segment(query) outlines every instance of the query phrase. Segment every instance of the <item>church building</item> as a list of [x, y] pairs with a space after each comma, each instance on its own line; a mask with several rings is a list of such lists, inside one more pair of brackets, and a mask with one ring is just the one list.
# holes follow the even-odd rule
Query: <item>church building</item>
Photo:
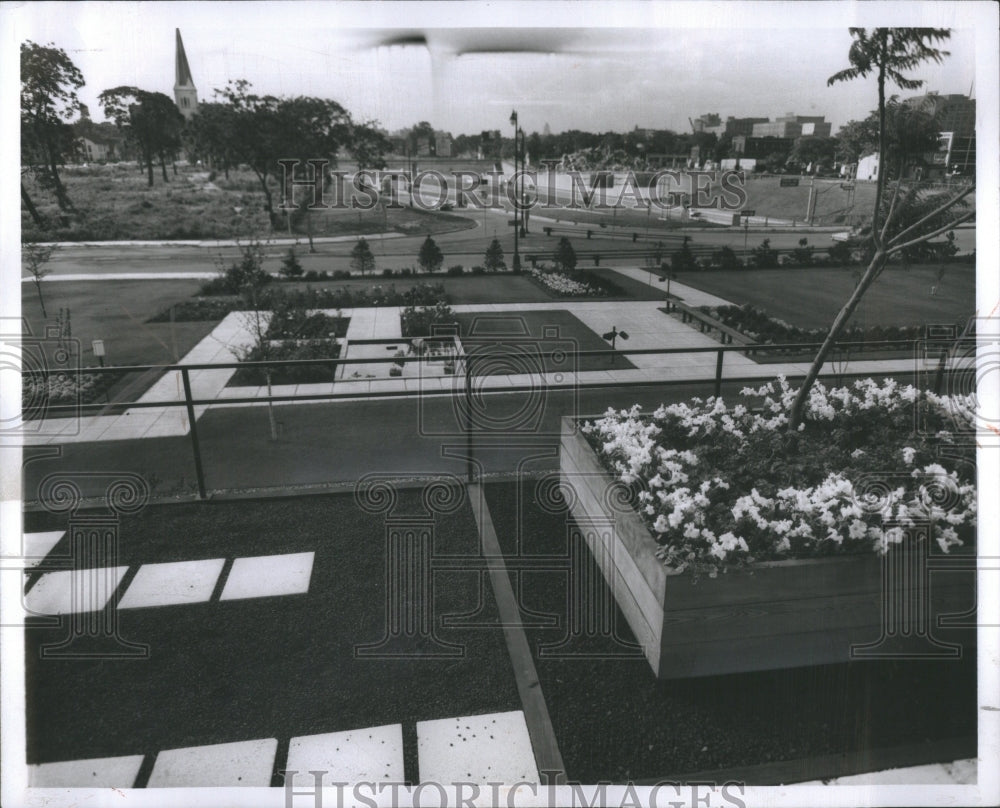
[[190, 120], [197, 110], [198, 102], [197, 91], [192, 78], [179, 29], [175, 29], [176, 33], [175, 76], [174, 96], [176, 105], [186, 120]]

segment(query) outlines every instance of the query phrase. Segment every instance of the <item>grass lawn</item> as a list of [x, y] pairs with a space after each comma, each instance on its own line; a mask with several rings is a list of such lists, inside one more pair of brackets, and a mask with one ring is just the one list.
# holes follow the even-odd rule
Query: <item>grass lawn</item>
[[[853, 268], [831, 268], [707, 271], [678, 273], [679, 282], [726, 299], [736, 305], [751, 304], [772, 316], [803, 328], [827, 328], [855, 288]], [[947, 264], [943, 282], [936, 281], [936, 265], [926, 264], [905, 268], [890, 265], [868, 290], [851, 321], [856, 326], [943, 324], [963, 323], [975, 313], [975, 266], [963, 264]], [[932, 296], [930, 290], [933, 285], [939, 285], [936, 294]]]
[[[433, 517], [433, 552], [453, 559], [451, 569], [434, 571], [433, 620], [439, 639], [458, 646], [461, 656], [430, 657], [431, 645], [413, 636], [401, 647], [419, 658], [365, 658], [354, 652], [357, 645], [377, 643], [387, 634], [387, 514], [364, 512], [351, 494], [292, 498], [154, 506], [121, 520], [117, 562], [134, 570], [142, 564], [315, 552], [308, 592], [295, 595], [119, 611], [120, 635], [130, 641], [150, 644], [150, 659], [115, 663], [89, 659], [39, 661], [39, 644], [59, 641], [65, 630], [36, 628], [26, 630], [28, 762], [37, 762], [148, 753], [166, 749], [260, 738], [276, 738], [286, 746], [291, 737], [403, 723], [406, 778], [417, 781], [416, 721], [520, 709], [502, 632], [438, 625], [442, 616], [475, 612], [486, 621], [498, 619], [479, 549], [477, 530], [469, 505]], [[419, 490], [399, 492], [393, 517], [423, 514]], [[28, 530], [66, 529], [66, 518], [42, 513], [26, 515]], [[80, 699], [79, 682], [87, 681], [87, 699]], [[54, 551], [68, 552], [68, 537]]]
[[[960, 660], [922, 661], [879, 661], [662, 682], [655, 679], [644, 657], [608, 658], [622, 648], [609, 638], [581, 639], [575, 650], [604, 658], [540, 656], [539, 644], [555, 645], [567, 635], [569, 590], [566, 569], [537, 568], [519, 575], [523, 590], [520, 603], [528, 623], [540, 615], [557, 615], [558, 628], [528, 628], [528, 638], [569, 780], [622, 782], [835, 754], [864, 758], [864, 750], [909, 744], [918, 740], [976, 736], [976, 665], [973, 653]], [[569, 523], [566, 512], [549, 501], [541, 508], [533, 479], [486, 485], [486, 498], [504, 555], [568, 557]], [[604, 589], [604, 582], [589, 552], [585, 551], [588, 581]], [[635, 641], [620, 611], [613, 607], [619, 638]]]
[[[478, 360], [474, 366], [477, 374], [516, 374], [537, 371], [544, 360], [544, 371], [628, 369], [635, 366], [623, 356], [607, 357], [583, 357], [575, 362], [569, 352], [576, 350], [602, 350], [610, 345], [567, 310], [525, 311], [506, 313], [468, 313], [456, 315], [464, 348], [471, 355], [489, 356], [496, 358]], [[568, 352], [563, 361], [558, 357], [541, 359], [538, 353], [559, 350]]]
[[[106, 282], [43, 282], [41, 286], [48, 318], [43, 317], [34, 283], [21, 283], [22, 314], [35, 337], [44, 337], [47, 325], [54, 325], [59, 309], [69, 309], [72, 335], [80, 344], [80, 363], [83, 367], [98, 366], [99, 362], [93, 353], [92, 340], [104, 340], [107, 365], [173, 364], [215, 328], [216, 322], [147, 322], [151, 316], [197, 292], [200, 284], [197, 280], [141, 280]], [[107, 392], [111, 400], [134, 400], [152, 384], [158, 373], [127, 374]]]
[[[169, 182], [164, 184], [158, 167], [154, 173], [154, 186], [149, 188], [145, 172], [132, 165], [69, 166], [59, 171], [76, 211], [66, 214], [59, 210], [53, 193], [26, 178], [26, 186], [38, 210], [53, 225], [48, 231], [39, 231], [26, 211], [22, 211], [22, 229], [25, 237], [62, 241], [150, 239], [189, 239], [224, 238], [251, 233], [263, 236], [273, 231], [264, 208], [264, 196], [256, 176], [248, 169], [230, 171], [229, 179], [220, 173], [210, 184], [205, 168], [179, 165], [176, 175], [168, 169]], [[474, 227], [474, 220], [460, 215], [405, 207], [385, 210], [331, 209], [315, 213], [310, 226], [314, 237], [392, 231], [408, 234], [447, 232]], [[305, 236], [310, 230], [305, 218], [294, 224], [293, 231]], [[287, 235], [287, 224], [280, 218], [273, 230], [275, 235]], [[276, 183], [272, 180], [273, 204], [276, 210], [281, 201]]]

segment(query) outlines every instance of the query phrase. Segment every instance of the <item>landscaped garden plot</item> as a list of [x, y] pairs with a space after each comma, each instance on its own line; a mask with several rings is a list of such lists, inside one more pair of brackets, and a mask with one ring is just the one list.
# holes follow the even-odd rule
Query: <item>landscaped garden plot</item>
[[[301, 594], [120, 610], [120, 636], [150, 645], [150, 659], [109, 665], [96, 678], [94, 660], [39, 661], [39, 645], [61, 640], [59, 629], [39, 628], [26, 631], [28, 754], [29, 763], [149, 753], [170, 748], [263, 738], [281, 738], [403, 723], [408, 778], [417, 779], [415, 722], [521, 709], [501, 632], [440, 625], [438, 617], [474, 613], [484, 621], [496, 621], [496, 609], [479, 550], [478, 532], [467, 502], [448, 513], [436, 512], [427, 526], [420, 490], [399, 490], [391, 513], [364, 511], [351, 494], [158, 506], [121, 518], [117, 560], [131, 569], [154, 563], [314, 553], [307, 591]], [[412, 518], [432, 533], [432, 554], [449, 556], [449, 569], [434, 571], [433, 624], [440, 640], [458, 647], [459, 655], [434, 657], [432, 643], [413, 635], [398, 647], [418, 656], [381, 658], [358, 654], [356, 646], [379, 643], [387, 634], [391, 576], [387, 573], [389, 518]], [[65, 517], [36, 513], [26, 515], [26, 530], [66, 530]], [[72, 684], [83, 677], [90, 683], [84, 704]]]
[[[569, 311], [558, 309], [537, 311], [527, 309], [508, 313], [460, 313], [455, 316], [463, 346], [467, 354], [484, 358], [472, 360], [473, 372], [478, 375], [509, 374], [540, 372], [568, 372], [635, 368], [624, 355], [575, 358], [572, 351], [606, 350], [611, 346], [586, 326]], [[541, 357], [547, 352], [558, 352], [557, 356]]]
[[[521, 605], [542, 688], [569, 778], [584, 782], [666, 778], [723, 768], [729, 770], [775, 761], [796, 761], [823, 755], [843, 755], [863, 766], [874, 749], [912, 744], [915, 738], [930, 741], [968, 736], [973, 749], [976, 729], [976, 667], [974, 653], [957, 660], [876, 661], [658, 682], [641, 654], [625, 657], [634, 638], [618, 608], [611, 604], [612, 624], [620, 641], [598, 634], [576, 637], [576, 644], [560, 646], [570, 624], [568, 609], [580, 610], [569, 579], [571, 521], [559, 496], [554, 498], [533, 478], [519, 482], [486, 485], [487, 502], [510, 572], [520, 558], [547, 556], [551, 562], [518, 574], [522, 590]], [[595, 588], [579, 587], [600, 604], [612, 598], [592, 560], [585, 554], [587, 579]], [[556, 615], [560, 621], [556, 627], [538, 627], [539, 615]], [[802, 780], [826, 775], [803, 768]], [[604, 629], [599, 618], [593, 625]]]
[[[680, 273], [677, 278], [680, 282], [740, 305], [748, 303], [772, 316], [804, 329], [829, 327], [855, 288], [857, 267], [759, 270], [718, 270]], [[930, 324], [965, 322], [975, 311], [975, 266], [956, 262], [943, 265], [944, 275], [938, 278], [941, 266], [931, 264], [915, 265], [908, 268], [890, 264], [865, 294], [851, 321], [854, 326], [915, 326]]]
[[[48, 363], [48, 367], [99, 367], [99, 361], [93, 352], [92, 341], [102, 340], [106, 351], [105, 364], [109, 366], [173, 364], [210, 333], [215, 323], [171, 321], [170, 308], [175, 303], [182, 304], [198, 287], [198, 282], [191, 280], [138, 280], [106, 282], [46, 281], [42, 285], [47, 317], [43, 316], [34, 284], [23, 283], [21, 291], [22, 315], [31, 330], [31, 338], [41, 341], [41, 351], [51, 355], [58, 340], [46, 336], [48, 330], [62, 320], [66, 340], [75, 344], [69, 363]], [[134, 401], [154, 383], [161, 374], [153, 372], [92, 374], [81, 393], [79, 402]], [[67, 375], [64, 381], [50, 382], [49, 404], [76, 403], [76, 392], [70, 389]], [[162, 310], [164, 317], [154, 322], [148, 318]], [[26, 376], [28, 385], [36, 385]]]

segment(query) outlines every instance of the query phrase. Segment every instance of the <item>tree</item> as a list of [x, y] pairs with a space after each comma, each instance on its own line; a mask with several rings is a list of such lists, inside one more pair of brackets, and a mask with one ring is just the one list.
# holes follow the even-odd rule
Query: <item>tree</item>
[[166, 170], [166, 159], [168, 155], [172, 158], [182, 144], [181, 137], [185, 124], [184, 118], [172, 99], [162, 93], [146, 91], [133, 86], [121, 86], [101, 92], [98, 98], [104, 112], [139, 150], [147, 169], [148, 186], [152, 187], [154, 183], [153, 174], [154, 159], [158, 158], [161, 168], [163, 182], [169, 182]]
[[350, 150], [359, 170], [371, 169], [382, 170], [386, 168], [385, 154], [391, 151], [391, 144], [388, 138], [372, 123], [364, 124], [354, 125], [351, 132], [351, 141]]
[[358, 271], [363, 276], [370, 272], [374, 272], [376, 265], [375, 258], [365, 238], [361, 237], [350, 253], [351, 257], [350, 265], [352, 270]]
[[36, 166], [42, 180], [54, 189], [59, 207], [63, 210], [72, 210], [72, 205], [58, 171], [58, 167], [75, 148], [75, 138], [68, 121], [81, 107], [76, 91], [85, 84], [82, 74], [63, 50], [51, 43], [47, 46], [41, 46], [29, 40], [20, 45], [21, 92], [20, 121], [22, 144], [22, 159], [29, 165]]
[[[350, 144], [351, 121], [348, 112], [336, 101], [302, 96], [283, 98], [253, 94], [249, 82], [240, 80], [228, 84], [225, 89], [216, 91], [233, 109], [232, 128], [228, 136], [229, 146], [240, 161], [247, 164], [256, 175], [265, 197], [265, 209], [272, 218], [274, 213], [273, 196], [268, 184], [269, 178], [278, 177], [280, 159], [296, 159], [300, 161], [300, 172], [311, 170], [304, 162], [310, 159], [327, 159], [333, 162], [340, 146]], [[291, 187], [285, 187], [285, 198], [291, 202]]]
[[812, 164], [814, 170], [821, 164], [825, 165], [833, 161], [837, 146], [836, 138], [817, 136], [804, 136], [795, 139], [789, 158], [803, 165]]
[[554, 257], [557, 268], [567, 271], [573, 271], [577, 264], [577, 257], [574, 248], [567, 237], [561, 237], [556, 249]]
[[419, 252], [418, 259], [418, 263], [423, 270], [430, 273], [437, 271], [443, 264], [444, 257], [442, 252], [430, 235], [428, 235], [422, 245]]
[[22, 246], [21, 256], [24, 267], [31, 276], [35, 286], [43, 316], [47, 318], [47, 314], [41, 288], [41, 280], [51, 272], [46, 265], [57, 248], [55, 245], [45, 245], [31, 241], [25, 241]]
[[407, 137], [409, 148], [409, 152], [412, 156], [419, 153], [419, 141], [423, 139], [427, 141], [430, 154], [435, 154], [436, 150], [436, 145], [433, 126], [428, 121], [421, 121], [409, 130]]
[[281, 266], [278, 272], [284, 277], [290, 279], [296, 278], [302, 276], [304, 272], [303, 268], [296, 255], [294, 248], [289, 248], [288, 252], [282, 260]]
[[681, 248], [672, 255], [671, 260], [671, 269], [675, 272], [684, 271], [688, 271], [697, 269], [697, 261], [689, 245], [691, 237], [684, 235]]
[[[827, 356], [869, 287], [879, 276], [891, 256], [941, 235], [975, 215], [974, 211], [956, 213], [954, 209], [976, 188], [973, 184], [953, 194], [927, 194], [918, 187], [909, 188], [898, 205], [903, 179], [897, 177], [891, 200], [885, 201], [886, 170], [879, 170], [876, 195], [868, 239], [872, 250], [871, 258], [854, 291], [836, 317], [797, 394], [789, 414], [789, 430], [797, 430], [802, 421], [805, 404]], [[949, 54], [933, 46], [950, 38], [949, 29], [880, 28], [872, 30], [851, 27], [850, 32], [854, 39], [849, 52], [850, 67], [827, 79], [829, 85], [875, 74], [877, 79], [879, 130], [879, 155], [886, 155], [887, 133], [885, 88], [887, 80], [906, 90], [918, 89], [924, 82], [904, 76], [902, 71], [910, 70], [927, 61], [939, 63]]]
[[234, 166], [238, 161], [232, 145], [233, 134], [236, 125], [234, 109], [230, 105], [216, 102], [206, 102], [199, 104], [196, 112], [187, 125], [186, 134], [191, 149], [197, 157], [206, 159], [212, 168], [221, 168], [227, 178], [230, 167]]
[[[273, 308], [272, 302], [264, 292], [265, 278], [270, 279], [263, 267], [264, 255], [264, 245], [255, 239], [245, 244], [238, 244], [240, 255], [225, 272], [227, 278], [232, 278], [238, 285], [238, 291], [243, 297], [247, 310], [243, 317], [243, 323], [253, 340], [252, 345], [242, 348], [239, 359], [246, 362], [250, 356], [259, 357], [260, 361], [268, 361], [272, 354], [272, 342], [268, 333], [270, 318], [264, 316], [264, 311]], [[272, 402], [268, 400], [267, 405], [270, 440], [278, 440], [278, 430]], [[269, 365], [263, 365], [268, 397], [272, 396], [272, 378], [273, 368]]]
[[504, 252], [498, 239], [494, 238], [491, 242], [486, 251], [484, 257], [484, 266], [487, 271], [506, 271], [507, 267], [505, 261]]
[[878, 138], [878, 113], [876, 109], [868, 118], [861, 121], [850, 121], [839, 130], [835, 138], [836, 144], [835, 156], [842, 161], [852, 163], [856, 162], [863, 156], [872, 152], [877, 148]]

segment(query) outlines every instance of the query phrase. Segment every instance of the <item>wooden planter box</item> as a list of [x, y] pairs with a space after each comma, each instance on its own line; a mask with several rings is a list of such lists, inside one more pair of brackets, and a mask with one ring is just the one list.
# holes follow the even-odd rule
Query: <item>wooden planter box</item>
[[[965, 613], [959, 622], [975, 625], [975, 556], [943, 556], [957, 568], [912, 582], [913, 574], [900, 574], [876, 554], [760, 563], [713, 578], [671, 573], [655, 555], [658, 544], [638, 514], [613, 494], [616, 485], [570, 417], [562, 420], [560, 463], [562, 479], [575, 492], [569, 507], [619, 606], [657, 677], [667, 679], [819, 665], [868, 658], [956, 658], [975, 646], [975, 629], [938, 626], [937, 616]], [[884, 605], [906, 602], [914, 612], [921, 608], [927, 620], [903, 620], [898, 608], [883, 618]]]

